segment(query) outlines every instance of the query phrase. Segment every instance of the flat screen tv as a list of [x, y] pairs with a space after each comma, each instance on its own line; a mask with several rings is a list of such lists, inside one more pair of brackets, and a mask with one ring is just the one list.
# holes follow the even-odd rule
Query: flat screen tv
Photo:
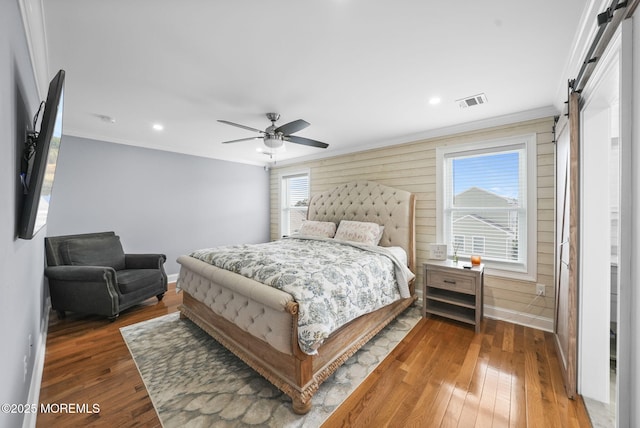
[[65, 74], [64, 70], [60, 70], [50, 82], [39, 133], [31, 133], [30, 142], [25, 148], [21, 177], [23, 185], [24, 201], [20, 218], [18, 236], [23, 239], [32, 239], [37, 232], [46, 224], [62, 134], [63, 100]]

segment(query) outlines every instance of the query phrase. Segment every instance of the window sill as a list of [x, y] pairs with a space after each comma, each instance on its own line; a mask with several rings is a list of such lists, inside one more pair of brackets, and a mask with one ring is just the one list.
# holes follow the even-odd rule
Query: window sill
[[[524, 264], [504, 264], [499, 262], [482, 260], [482, 262], [485, 266], [484, 272], [487, 275], [500, 278], [511, 279], [522, 281], [535, 282], [537, 281], [537, 271], [528, 272]], [[460, 263], [470, 263], [470, 259], [465, 257], [460, 257]]]
[[485, 266], [485, 275], [501, 278], [518, 280], [522, 281], [535, 282], [537, 281], [537, 276], [535, 273], [527, 272], [522, 272], [511, 270], [507, 270], [489, 266]]

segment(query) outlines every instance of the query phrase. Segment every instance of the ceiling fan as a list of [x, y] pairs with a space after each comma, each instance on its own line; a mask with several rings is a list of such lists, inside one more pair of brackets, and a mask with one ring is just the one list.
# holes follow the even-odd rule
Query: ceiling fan
[[327, 148], [328, 144], [307, 138], [291, 135], [309, 126], [309, 123], [301, 119], [293, 121], [278, 127], [274, 124], [281, 116], [277, 113], [267, 113], [266, 115], [272, 124], [263, 131], [258, 129], [224, 120], [218, 120], [218, 122], [256, 132], [263, 135], [222, 142], [225, 144], [258, 139], [262, 139], [265, 145], [270, 149], [276, 149], [282, 147], [285, 141], [320, 148]]

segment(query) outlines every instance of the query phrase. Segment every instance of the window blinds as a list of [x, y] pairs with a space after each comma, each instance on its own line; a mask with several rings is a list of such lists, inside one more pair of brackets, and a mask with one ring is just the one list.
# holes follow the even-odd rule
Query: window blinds
[[282, 176], [282, 216], [281, 231], [283, 235], [288, 235], [297, 232], [306, 216], [309, 202], [309, 176], [307, 173]]
[[513, 145], [445, 154], [445, 190], [444, 195], [445, 235], [451, 254], [455, 253], [459, 256], [481, 255], [485, 260], [523, 263], [526, 259], [526, 226], [527, 216], [526, 205], [527, 195], [526, 148], [524, 144]]

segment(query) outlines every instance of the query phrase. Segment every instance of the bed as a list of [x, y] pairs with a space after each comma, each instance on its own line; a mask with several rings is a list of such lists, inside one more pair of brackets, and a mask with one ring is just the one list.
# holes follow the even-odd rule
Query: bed
[[[415, 265], [415, 197], [411, 193], [369, 181], [354, 181], [312, 196], [307, 215], [308, 224], [321, 224], [334, 223], [340, 233], [340, 223], [376, 224], [380, 226], [379, 245], [373, 249], [349, 242], [331, 243], [332, 238], [302, 235], [273, 242], [278, 254], [297, 250], [292, 245], [313, 246], [337, 245], [347, 253], [367, 250], [366, 257], [371, 253], [389, 253], [392, 248], [394, 256], [380, 257], [395, 261], [394, 271], [398, 276], [403, 270], [398, 267], [398, 259], [408, 273], [406, 288], [401, 287], [400, 275], [396, 278], [398, 291], [389, 304], [388, 296], [378, 299], [382, 307], [359, 315], [333, 331], [319, 332], [314, 330], [308, 331], [308, 316], [318, 304], [305, 300], [304, 296], [293, 297], [295, 293], [285, 286], [268, 286], [246, 276], [244, 271], [235, 269], [238, 273], [215, 266], [212, 262], [231, 263], [235, 267], [240, 263], [226, 260], [227, 254], [208, 250], [200, 250], [177, 258], [181, 266], [177, 286], [183, 293], [183, 302], [180, 307], [181, 317], [191, 320], [291, 398], [293, 411], [300, 414], [307, 413], [311, 407], [311, 399], [321, 383], [361, 347], [416, 300], [414, 279]], [[253, 263], [263, 256], [260, 252], [251, 263], [243, 263], [242, 270], [263, 271]], [[302, 340], [314, 336], [323, 336], [315, 342]], [[228, 253], [239, 250], [235, 247], [226, 249]], [[274, 284], [289, 283], [280, 278]], [[363, 271], [355, 276], [365, 278]], [[338, 255], [343, 260], [351, 255]], [[263, 272], [265, 278], [270, 276]]]

